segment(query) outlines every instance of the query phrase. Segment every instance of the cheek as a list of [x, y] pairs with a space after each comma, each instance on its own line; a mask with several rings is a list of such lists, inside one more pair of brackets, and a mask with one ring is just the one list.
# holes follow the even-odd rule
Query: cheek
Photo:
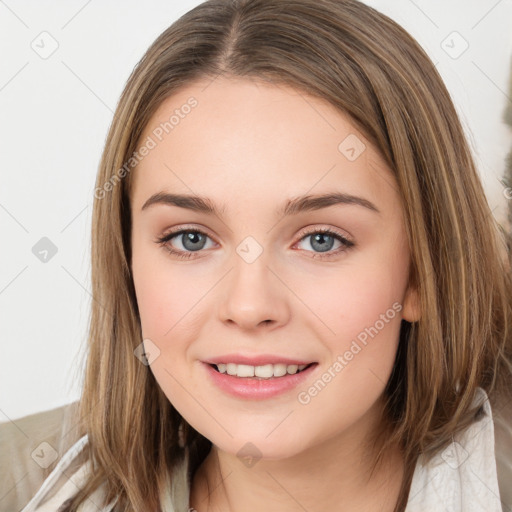
[[143, 255], [142, 252], [133, 256], [133, 268], [134, 282], [139, 310], [143, 337], [151, 340], [159, 348], [160, 354], [149, 367], [161, 388], [171, 402], [180, 410], [181, 405], [186, 408], [190, 401], [190, 393], [196, 393], [196, 383], [192, 377], [192, 369], [188, 355], [189, 347], [199, 335], [200, 328], [208, 319], [205, 305], [208, 299], [208, 293], [215, 283], [214, 276], [201, 275], [191, 267], [188, 271], [186, 266], [167, 262], [165, 256], [151, 254]]
[[163, 252], [155, 251], [146, 255], [141, 250], [140, 254], [134, 252], [133, 261], [133, 269], [134, 283], [139, 311], [141, 318], [142, 330], [144, 337], [166, 340], [170, 338], [173, 332], [186, 323], [194, 313], [194, 307], [209, 289], [208, 281], [195, 274], [187, 271], [186, 267], [167, 261]]
[[[363, 265], [344, 268], [337, 272], [330, 272], [329, 275], [315, 280], [316, 286], [304, 285], [296, 294], [303, 298], [312, 314], [311, 318], [317, 320], [325, 335], [325, 339], [337, 340], [338, 348], [342, 349], [351, 340], [375, 324], [388, 337], [389, 325], [394, 325], [399, 327], [401, 316], [400, 312], [404, 286], [401, 279], [391, 269], [380, 266]], [[380, 321], [383, 317], [384, 324]]]
[[[317, 332], [325, 333], [319, 338], [326, 349], [327, 358], [323, 361], [324, 367], [321, 375], [298, 392], [298, 403], [305, 405], [309, 420], [315, 425], [324, 408], [331, 411], [334, 423], [347, 425], [361, 417], [375, 402], [383, 391], [392, 371], [398, 345], [401, 319], [403, 283], [392, 270], [381, 265], [365, 265], [360, 268], [347, 268], [329, 279], [320, 280], [323, 286], [302, 291], [308, 305], [315, 314], [312, 318]], [[319, 414], [309, 414], [314, 410]]]
[[383, 392], [391, 374], [398, 346], [402, 308], [400, 291], [397, 283], [377, 272], [367, 272], [363, 275], [352, 272], [329, 288], [324, 296], [317, 291], [310, 295], [314, 310], [329, 329], [323, 328], [324, 335], [321, 339], [329, 357], [323, 361], [323, 369], [316, 379], [298, 391], [297, 400], [304, 413], [303, 420], [311, 429], [322, 428], [323, 420], [322, 411], [328, 410], [333, 427], [325, 435], [333, 434], [339, 429], [346, 428], [355, 423], [371, 409]]

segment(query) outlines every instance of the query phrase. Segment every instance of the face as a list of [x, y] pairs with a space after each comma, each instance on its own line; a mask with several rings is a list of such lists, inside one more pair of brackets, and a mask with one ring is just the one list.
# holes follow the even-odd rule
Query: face
[[[417, 294], [407, 286], [410, 258], [397, 183], [377, 152], [346, 116], [327, 103], [281, 85], [225, 77], [194, 83], [164, 101], [149, 122], [141, 139], [148, 149], [132, 175], [132, 269], [146, 352], [154, 354], [149, 367], [164, 393], [183, 417], [219, 449], [236, 455], [250, 441], [260, 456], [271, 458], [288, 457], [340, 437], [364, 431], [378, 407], [396, 355], [401, 319], [418, 320]], [[211, 364], [223, 364], [236, 375], [220, 374]], [[324, 200], [291, 202], [302, 196], [325, 196]], [[164, 195], [189, 195], [189, 201]], [[294, 363], [304, 370], [294, 375]]]

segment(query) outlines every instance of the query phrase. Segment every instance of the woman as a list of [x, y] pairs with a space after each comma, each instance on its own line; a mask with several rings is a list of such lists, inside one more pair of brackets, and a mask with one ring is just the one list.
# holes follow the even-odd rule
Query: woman
[[[60, 510], [198, 510], [381, 510], [390, 512], [434, 510], [501, 511], [494, 447], [493, 413], [509, 411], [511, 400], [511, 274], [501, 253], [505, 246], [489, 208], [453, 104], [433, 64], [417, 43], [391, 19], [354, 0], [251, 0], [241, 1], [209, 0], [184, 15], [156, 40], [131, 75], [117, 108], [98, 173], [92, 232], [93, 297], [86, 376], [80, 405], [81, 437], [26, 510], [43, 510], [50, 498]], [[51, 498], [44, 495], [64, 472], [75, 486]]]

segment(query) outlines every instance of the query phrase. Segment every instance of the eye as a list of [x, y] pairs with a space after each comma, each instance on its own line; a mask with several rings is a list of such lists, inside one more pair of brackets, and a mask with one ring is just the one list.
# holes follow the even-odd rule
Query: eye
[[[164, 247], [167, 251], [176, 256], [183, 259], [190, 258], [194, 252], [198, 252], [205, 247], [205, 241], [210, 238], [207, 234], [200, 230], [196, 229], [180, 229], [182, 230], [172, 232], [156, 240], [156, 242]], [[175, 250], [170, 243], [175, 237], [184, 249]]]
[[[309, 231], [304, 234], [299, 243], [305, 240], [309, 240], [308, 245], [318, 252], [312, 255], [313, 258], [328, 258], [336, 256], [340, 253], [349, 249], [356, 245], [350, 240], [340, 233], [331, 229], [325, 228], [317, 228]], [[336, 241], [340, 244], [336, 250], [332, 251], [333, 246]]]
[[[195, 252], [201, 252], [205, 247], [206, 241], [211, 238], [203, 231], [195, 228], [193, 229], [182, 229], [176, 230], [162, 237], [156, 239], [155, 242], [163, 246], [167, 251], [173, 255], [183, 259], [191, 258]], [[304, 234], [296, 245], [301, 243], [304, 240], [309, 240], [309, 246], [318, 252], [312, 255], [313, 258], [325, 258], [333, 257], [355, 246], [355, 243], [348, 239], [343, 235], [331, 229], [323, 228], [317, 228], [309, 231]], [[174, 248], [170, 242], [176, 238], [183, 248]], [[335, 240], [340, 244], [336, 250], [332, 251]]]

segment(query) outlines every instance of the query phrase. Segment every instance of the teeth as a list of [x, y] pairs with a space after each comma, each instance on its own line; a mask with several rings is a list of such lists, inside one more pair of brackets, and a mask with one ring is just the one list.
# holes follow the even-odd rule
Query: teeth
[[216, 365], [219, 372], [239, 377], [256, 377], [265, 378], [280, 377], [289, 374], [294, 374], [306, 368], [307, 365], [302, 365], [270, 364], [258, 366], [254, 366], [241, 364], [239, 365], [232, 363], [221, 363]]

